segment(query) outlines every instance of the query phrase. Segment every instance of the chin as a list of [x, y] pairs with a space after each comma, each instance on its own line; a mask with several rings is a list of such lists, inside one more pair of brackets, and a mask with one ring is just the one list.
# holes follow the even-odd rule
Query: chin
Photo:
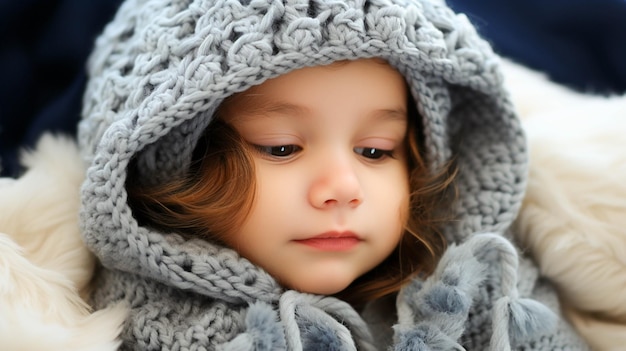
[[[323, 275], [314, 279], [309, 276], [306, 282], [293, 282], [296, 284], [284, 284], [289, 288], [305, 293], [320, 295], [334, 295], [346, 289], [356, 278], [340, 277], [336, 277], [330, 274], [325, 276]], [[299, 277], [305, 276], [304, 274]]]

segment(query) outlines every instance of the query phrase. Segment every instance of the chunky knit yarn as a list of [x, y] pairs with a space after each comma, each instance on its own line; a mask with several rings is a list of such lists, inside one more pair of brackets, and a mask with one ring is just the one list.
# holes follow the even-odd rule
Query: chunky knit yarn
[[[84, 99], [83, 119], [79, 126], [79, 141], [89, 169], [82, 191], [81, 223], [84, 240], [102, 262], [93, 302], [98, 308], [125, 299], [132, 309], [123, 335], [124, 349], [161, 350], [369, 350], [393, 348], [400, 350], [466, 349], [471, 350], [582, 350], [587, 348], [559, 317], [554, 291], [538, 277], [534, 263], [518, 256], [506, 233], [518, 210], [524, 193], [527, 158], [525, 140], [511, 104], [503, 88], [498, 59], [463, 15], [455, 14], [439, 0], [126, 0], [98, 40], [88, 65], [89, 79]], [[195, 143], [212, 119], [214, 111], [226, 97], [295, 69], [343, 60], [382, 57], [404, 75], [421, 117], [428, 160], [434, 169], [455, 157], [459, 168], [457, 183], [460, 197], [457, 209], [459, 220], [445, 229], [450, 246], [435, 273], [425, 281], [416, 279], [398, 294], [396, 327], [382, 332], [371, 327], [347, 304], [336, 299], [283, 290], [272, 277], [230, 249], [211, 242], [184, 239], [176, 233], [163, 233], [138, 225], [127, 203], [125, 185], [129, 163], [135, 162], [142, 181], [157, 184], [188, 169]]]

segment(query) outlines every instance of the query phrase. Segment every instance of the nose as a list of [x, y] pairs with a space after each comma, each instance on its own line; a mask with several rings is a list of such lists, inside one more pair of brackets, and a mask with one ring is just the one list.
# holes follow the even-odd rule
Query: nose
[[354, 208], [360, 205], [363, 200], [363, 193], [362, 186], [354, 166], [350, 164], [349, 160], [336, 159], [325, 163], [316, 170], [316, 174], [309, 190], [309, 201], [315, 208], [324, 209], [338, 207], [347, 207]]

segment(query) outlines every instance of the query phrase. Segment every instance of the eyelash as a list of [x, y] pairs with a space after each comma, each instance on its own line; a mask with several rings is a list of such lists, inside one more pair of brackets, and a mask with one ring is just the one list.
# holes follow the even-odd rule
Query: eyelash
[[356, 153], [366, 158], [373, 160], [380, 160], [384, 158], [389, 157], [394, 158], [394, 150], [387, 150], [378, 148], [366, 147], [358, 147], [354, 148], [355, 153]]
[[[261, 153], [271, 158], [278, 158], [280, 159], [287, 158], [303, 149], [299, 146], [291, 144], [287, 145], [266, 146], [262, 145], [254, 145], [255, 148]], [[394, 150], [387, 150], [369, 147], [354, 147], [354, 152], [361, 156], [371, 160], [380, 160], [387, 157], [394, 158]]]
[[262, 145], [254, 145], [255, 148], [261, 153], [271, 158], [287, 158], [293, 155], [293, 154], [302, 150], [302, 148], [296, 145], [291, 144], [289, 145], [266, 146]]

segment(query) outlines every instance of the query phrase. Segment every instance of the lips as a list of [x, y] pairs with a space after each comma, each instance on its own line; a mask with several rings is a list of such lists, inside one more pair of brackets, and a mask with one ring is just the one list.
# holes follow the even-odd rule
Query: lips
[[352, 232], [346, 231], [343, 232], [331, 231], [313, 237], [300, 240], [295, 240], [296, 243], [302, 244], [321, 251], [349, 251], [359, 244], [362, 240], [357, 235]]

